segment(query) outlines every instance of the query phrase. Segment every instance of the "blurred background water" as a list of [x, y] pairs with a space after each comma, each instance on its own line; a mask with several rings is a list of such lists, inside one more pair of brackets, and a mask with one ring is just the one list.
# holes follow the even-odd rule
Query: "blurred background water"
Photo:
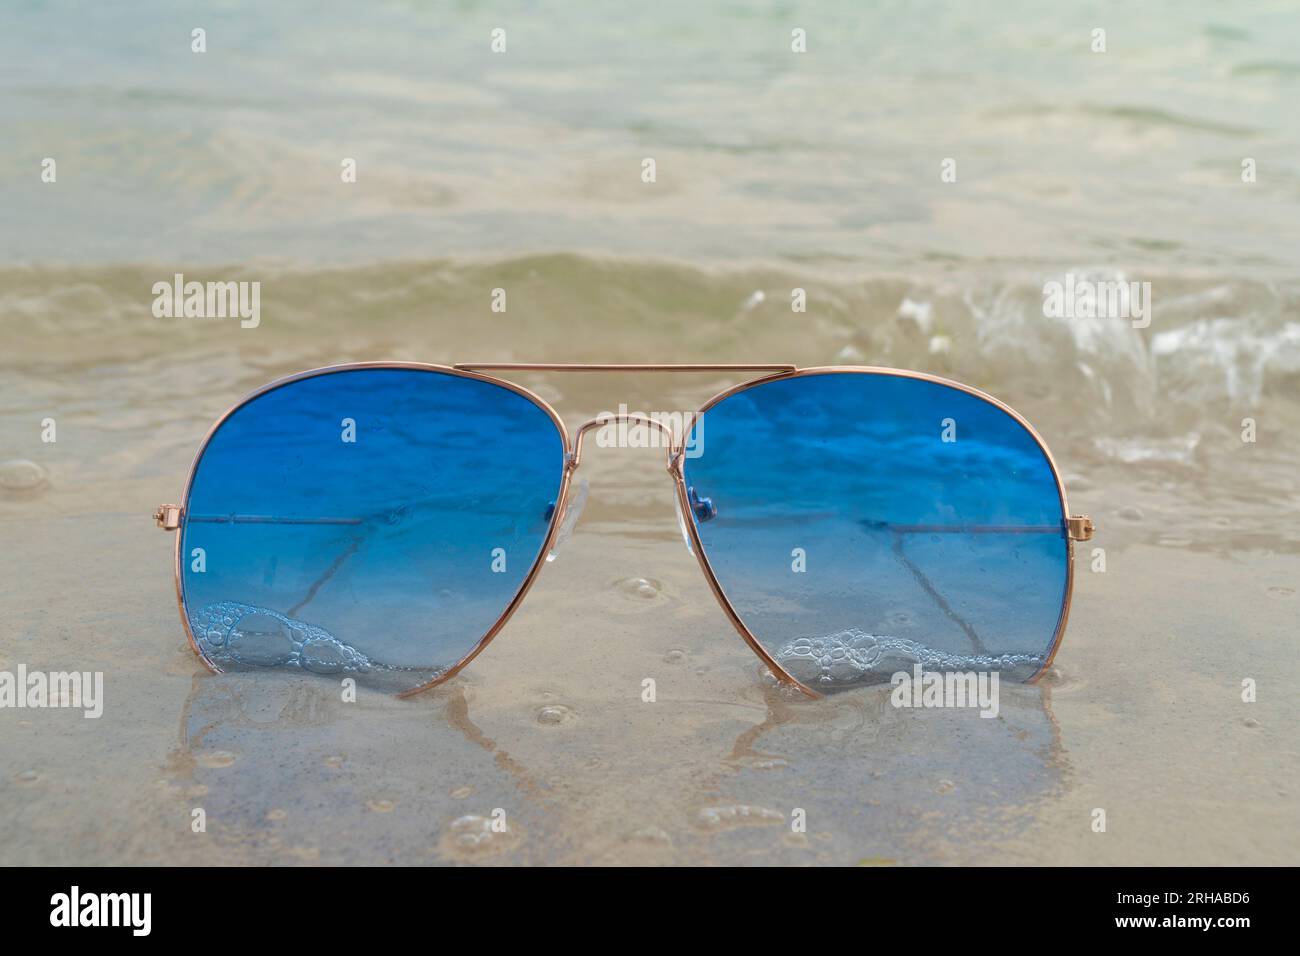
[[[0, 41], [0, 458], [35, 462], [0, 482], [2, 665], [95, 666], [108, 671], [110, 748], [140, 773], [117, 781], [97, 730], [58, 734], [40, 716], [0, 744], [0, 821], [14, 862], [54, 852], [54, 822], [86, 831], [61, 851], [102, 861], [209, 858], [157, 820], [207, 792], [241, 823], [220, 845], [237, 861], [266, 839], [267, 793], [292, 805], [307, 784], [278, 763], [285, 729], [338, 725], [318, 687], [259, 717], [205, 723], [230, 759], [208, 757], [193, 718], [266, 694], [263, 684], [197, 677], [170, 604], [169, 544], [147, 524], [148, 510], [175, 497], [205, 427], [243, 393], [285, 372], [353, 360], [745, 361], [895, 365], [954, 377], [1006, 399], [1039, 427], [1065, 471], [1073, 508], [1097, 517], [1107, 573], [1084, 551], [1055, 687], [1033, 690], [1007, 747], [977, 720], [963, 731], [991, 777], [952, 751], [947, 724], [908, 724], [870, 700], [818, 712], [771, 698], [680, 546], [660, 465], [639, 453], [606, 449], [584, 461], [594, 496], [564, 560], [544, 572], [522, 615], [453, 689], [403, 710], [375, 701], [372, 721], [324, 732], [311, 766], [337, 770], [341, 738], [368, 755], [358, 776], [390, 794], [324, 803], [269, 861], [309, 860], [315, 835], [375, 802], [418, 803], [426, 767], [462, 746], [494, 758], [446, 794], [528, 785], [563, 796], [534, 804], [523, 855], [532, 861], [766, 859], [761, 837], [718, 843], [709, 807], [790, 804], [810, 780], [835, 808], [822, 843], [782, 844], [775, 858], [828, 862], [965, 860], [1226, 862], [1294, 851], [1297, 832], [1278, 804], [1297, 786], [1293, 704], [1271, 694], [1246, 725], [1235, 695], [1241, 677], [1293, 678], [1300, 408], [1300, 54], [1300, 11], [1294, 3], [755, 3], [618, 5], [587, 3], [83, 3], [12, 0]], [[721, 377], [524, 377], [573, 424], [604, 409], [687, 410], [733, 382]], [[1152, 324], [1045, 317], [1042, 285], [1069, 275], [1151, 282]], [[178, 272], [188, 279], [261, 281], [262, 324], [153, 317], [151, 287]], [[692, 661], [668, 735], [685, 743], [657, 793], [634, 739], [663, 731], [634, 700], [642, 675], [668, 661]], [[410, 832], [364, 823], [371, 844], [335, 844], [324, 859], [407, 858]], [[1129, 842], [1090, 842], [1071, 828], [1100, 800], [1129, 810]], [[141, 806], [97, 838], [88, 823], [96, 787]], [[413, 753], [368, 734], [396, 719], [431, 737]], [[569, 633], [574, 614], [603, 639], [598, 653]], [[934, 796], [948, 836], [911, 813]], [[775, 732], [781, 753], [751, 754], [753, 740]], [[43, 417], [58, 419], [59, 442], [40, 442]], [[452, 798], [406, 826], [451, 816]], [[508, 312], [491, 312], [492, 289], [507, 289]], [[807, 313], [790, 311], [792, 289], [807, 290]], [[206, 29], [207, 53], [190, 52], [193, 28]], [[807, 31], [807, 53], [791, 53], [792, 29]], [[41, 182], [44, 158], [57, 160], [57, 183]], [[357, 182], [340, 181], [343, 159], [357, 160]], [[490, 51], [492, 29], [506, 30], [506, 53]]]
[[[603, 256], [674, 256], [695, 264], [767, 261], [860, 265], [1196, 267], [1250, 275], [1288, 274], [1297, 244], [1300, 142], [1294, 120], [1300, 28], [1293, 3], [1070, 4], [854, 3], [655, 3], [611, 10], [603, 4], [378, 2], [362, 8], [308, 3], [144, 3], [9, 3], [1, 45], [5, 147], [0, 197], [10, 222], [1, 252], [10, 262], [194, 262], [419, 260], [560, 250]], [[43, 156], [57, 157], [62, 175], [53, 191], [32, 174]], [[1259, 182], [1242, 189], [1239, 164], [1244, 155], [1258, 160]], [[654, 189], [640, 183], [638, 164], [649, 155], [660, 167]], [[358, 159], [358, 184], [340, 185], [340, 158]], [[959, 187], [939, 182], [939, 163], [957, 158]], [[190, 30], [207, 30], [208, 53], [191, 53]], [[506, 29], [507, 52], [491, 54], [488, 35]], [[790, 32], [806, 30], [808, 53], [792, 54]], [[1092, 29], [1106, 29], [1106, 53], [1091, 53]]]

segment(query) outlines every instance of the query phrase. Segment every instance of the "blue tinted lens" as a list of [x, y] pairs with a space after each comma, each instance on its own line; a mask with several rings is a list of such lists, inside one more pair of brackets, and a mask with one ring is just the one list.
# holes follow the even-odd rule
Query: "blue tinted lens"
[[502, 615], [541, 556], [562, 478], [564, 447], [559, 431], [545, 410], [509, 388], [432, 370], [367, 368], [329, 372], [296, 380], [258, 395], [234, 411], [213, 434], [198, 462], [186, 504], [181, 552], [184, 605], [197, 645], [222, 670], [283, 666], [356, 677], [359, 683], [400, 691], [426, 684], [467, 655]]
[[763, 647], [796, 678], [819, 690], [883, 681], [916, 665], [935, 670], [998, 670], [1023, 680], [1035, 675], [1050, 655], [1067, 590], [1069, 552], [1061, 496], [1047, 455], [1027, 429], [998, 406], [958, 388], [906, 376], [840, 372], [780, 379], [739, 392], [706, 411], [694, 437], [703, 453], [685, 461], [686, 482], [697, 497], [711, 499], [713, 511], [693, 514], [706, 556], [732, 606]]

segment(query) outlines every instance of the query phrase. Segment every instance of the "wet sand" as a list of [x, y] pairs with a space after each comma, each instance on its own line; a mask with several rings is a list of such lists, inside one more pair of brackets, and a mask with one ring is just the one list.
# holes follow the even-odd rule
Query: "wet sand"
[[[1292, 643], [1300, 560], [1294, 552], [1151, 543], [1174, 532], [1149, 526], [1130, 486], [1082, 481], [1070, 505], [1097, 518], [1108, 570], [1094, 574], [1085, 552], [1078, 559], [1071, 623], [1052, 671], [1038, 686], [1003, 685], [999, 718], [981, 720], [974, 711], [897, 711], [884, 688], [852, 691], [813, 703], [775, 687], [725, 618], [679, 536], [661, 450], [590, 447], [581, 468], [592, 494], [575, 532], [504, 631], [466, 671], [444, 686], [404, 702], [361, 689], [356, 703], [343, 703], [336, 681], [276, 673], [210, 676], [187, 647], [170, 579], [173, 539], [151, 525], [151, 506], [176, 497], [194, 446], [220, 403], [191, 395], [172, 407], [148, 398], [159, 381], [91, 365], [63, 395], [113, 394], [140, 417], [106, 420], [73, 408], [57, 446], [23, 445], [51, 474], [44, 491], [0, 500], [4, 621], [0, 668], [104, 670], [105, 714], [96, 721], [70, 710], [0, 712], [0, 864], [427, 863], [1209, 864], [1292, 863], [1297, 857], [1296, 657]], [[641, 401], [649, 388], [677, 402], [714, 392], [713, 383], [637, 382], [634, 388], [552, 379], [550, 394], [572, 428], [604, 399]], [[1258, 681], [1258, 703], [1241, 703], [1242, 678]], [[1093, 808], [1106, 809], [1107, 833], [1092, 832]], [[206, 811], [207, 832], [190, 832], [193, 809]], [[644, 678], [656, 680], [657, 701], [641, 701]], [[795, 809], [806, 812], [806, 833], [791, 832]], [[507, 832], [491, 831], [493, 811], [505, 811]]]

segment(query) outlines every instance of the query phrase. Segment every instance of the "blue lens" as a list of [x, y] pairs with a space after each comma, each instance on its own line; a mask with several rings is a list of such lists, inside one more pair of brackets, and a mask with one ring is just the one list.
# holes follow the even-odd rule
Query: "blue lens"
[[285, 667], [356, 677], [358, 683], [398, 692], [421, 686], [444, 673], [476, 648], [519, 592], [540, 557], [562, 481], [564, 449], [561, 433], [546, 411], [524, 396], [492, 382], [423, 369], [361, 368], [325, 372], [294, 380], [254, 396], [222, 422], [201, 452], [185, 504], [181, 558], [183, 606], [202, 654], [222, 670]]
[[701, 454], [685, 460], [684, 475], [694, 498], [711, 502], [692, 514], [708, 561], [733, 608], [760, 644], [797, 679], [819, 690], [888, 681], [899, 670], [995, 670], [1019, 679], [1031, 679], [1050, 657], [1067, 595], [1070, 552], [1059, 485], [1047, 454], [1029, 430], [1004, 409], [961, 388], [898, 374], [827, 372], [774, 380], [737, 392], [706, 411], [693, 436]]

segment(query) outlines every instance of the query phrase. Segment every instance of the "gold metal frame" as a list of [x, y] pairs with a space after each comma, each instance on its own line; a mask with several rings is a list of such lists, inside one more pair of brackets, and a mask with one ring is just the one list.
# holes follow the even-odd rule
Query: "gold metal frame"
[[[817, 375], [851, 373], [913, 378], [942, 385], [974, 396], [1001, 409], [1023, 426], [1044, 453], [1058, 490], [1067, 544], [1067, 576], [1061, 611], [1046, 661], [1028, 682], [1035, 683], [1053, 662], [1065, 632], [1073, 592], [1074, 542], [1090, 540], [1095, 526], [1089, 516], [1069, 514], [1065, 488], [1055, 461], [1043, 438], [1019, 412], [992, 396], [963, 384], [927, 373], [870, 366], [832, 366], [801, 368], [787, 364], [573, 364], [551, 363], [462, 363], [452, 366], [424, 363], [381, 361], [343, 364], [315, 369], [280, 378], [248, 394], [232, 406], [208, 429], [191, 464], [180, 504], [161, 504], [152, 515], [160, 529], [179, 532], [185, 517], [193, 482], [201, 457], [218, 429], [232, 414], [253, 399], [298, 380], [355, 369], [413, 369], [474, 379], [501, 386], [527, 399], [546, 413], [560, 434], [565, 458], [555, 507], [539, 553], [504, 612], [464, 657], [431, 681], [397, 695], [406, 698], [449, 680], [467, 666], [503, 628], [529, 591], [551, 549], [568, 508], [572, 476], [580, 464], [584, 434], [593, 428], [622, 423], [657, 428], [668, 437], [666, 469], [672, 479], [692, 550], [718, 603], [741, 637], [778, 680], [815, 699], [823, 696], [794, 678], [763, 647], [733, 607], [708, 560], [694, 520], [683, 468], [686, 434], [676, 435], [660, 421], [633, 414], [604, 415], [583, 423], [571, 437], [561, 417], [546, 401], [525, 387], [486, 372], [761, 372], [765, 374], [725, 389], [704, 403], [692, 418], [692, 422], [725, 399], [756, 386], [781, 379]], [[221, 670], [200, 651], [184, 607], [181, 534], [176, 534], [173, 569], [178, 610], [191, 648], [213, 673]], [[245, 520], [265, 520], [255, 516], [240, 516]]]

